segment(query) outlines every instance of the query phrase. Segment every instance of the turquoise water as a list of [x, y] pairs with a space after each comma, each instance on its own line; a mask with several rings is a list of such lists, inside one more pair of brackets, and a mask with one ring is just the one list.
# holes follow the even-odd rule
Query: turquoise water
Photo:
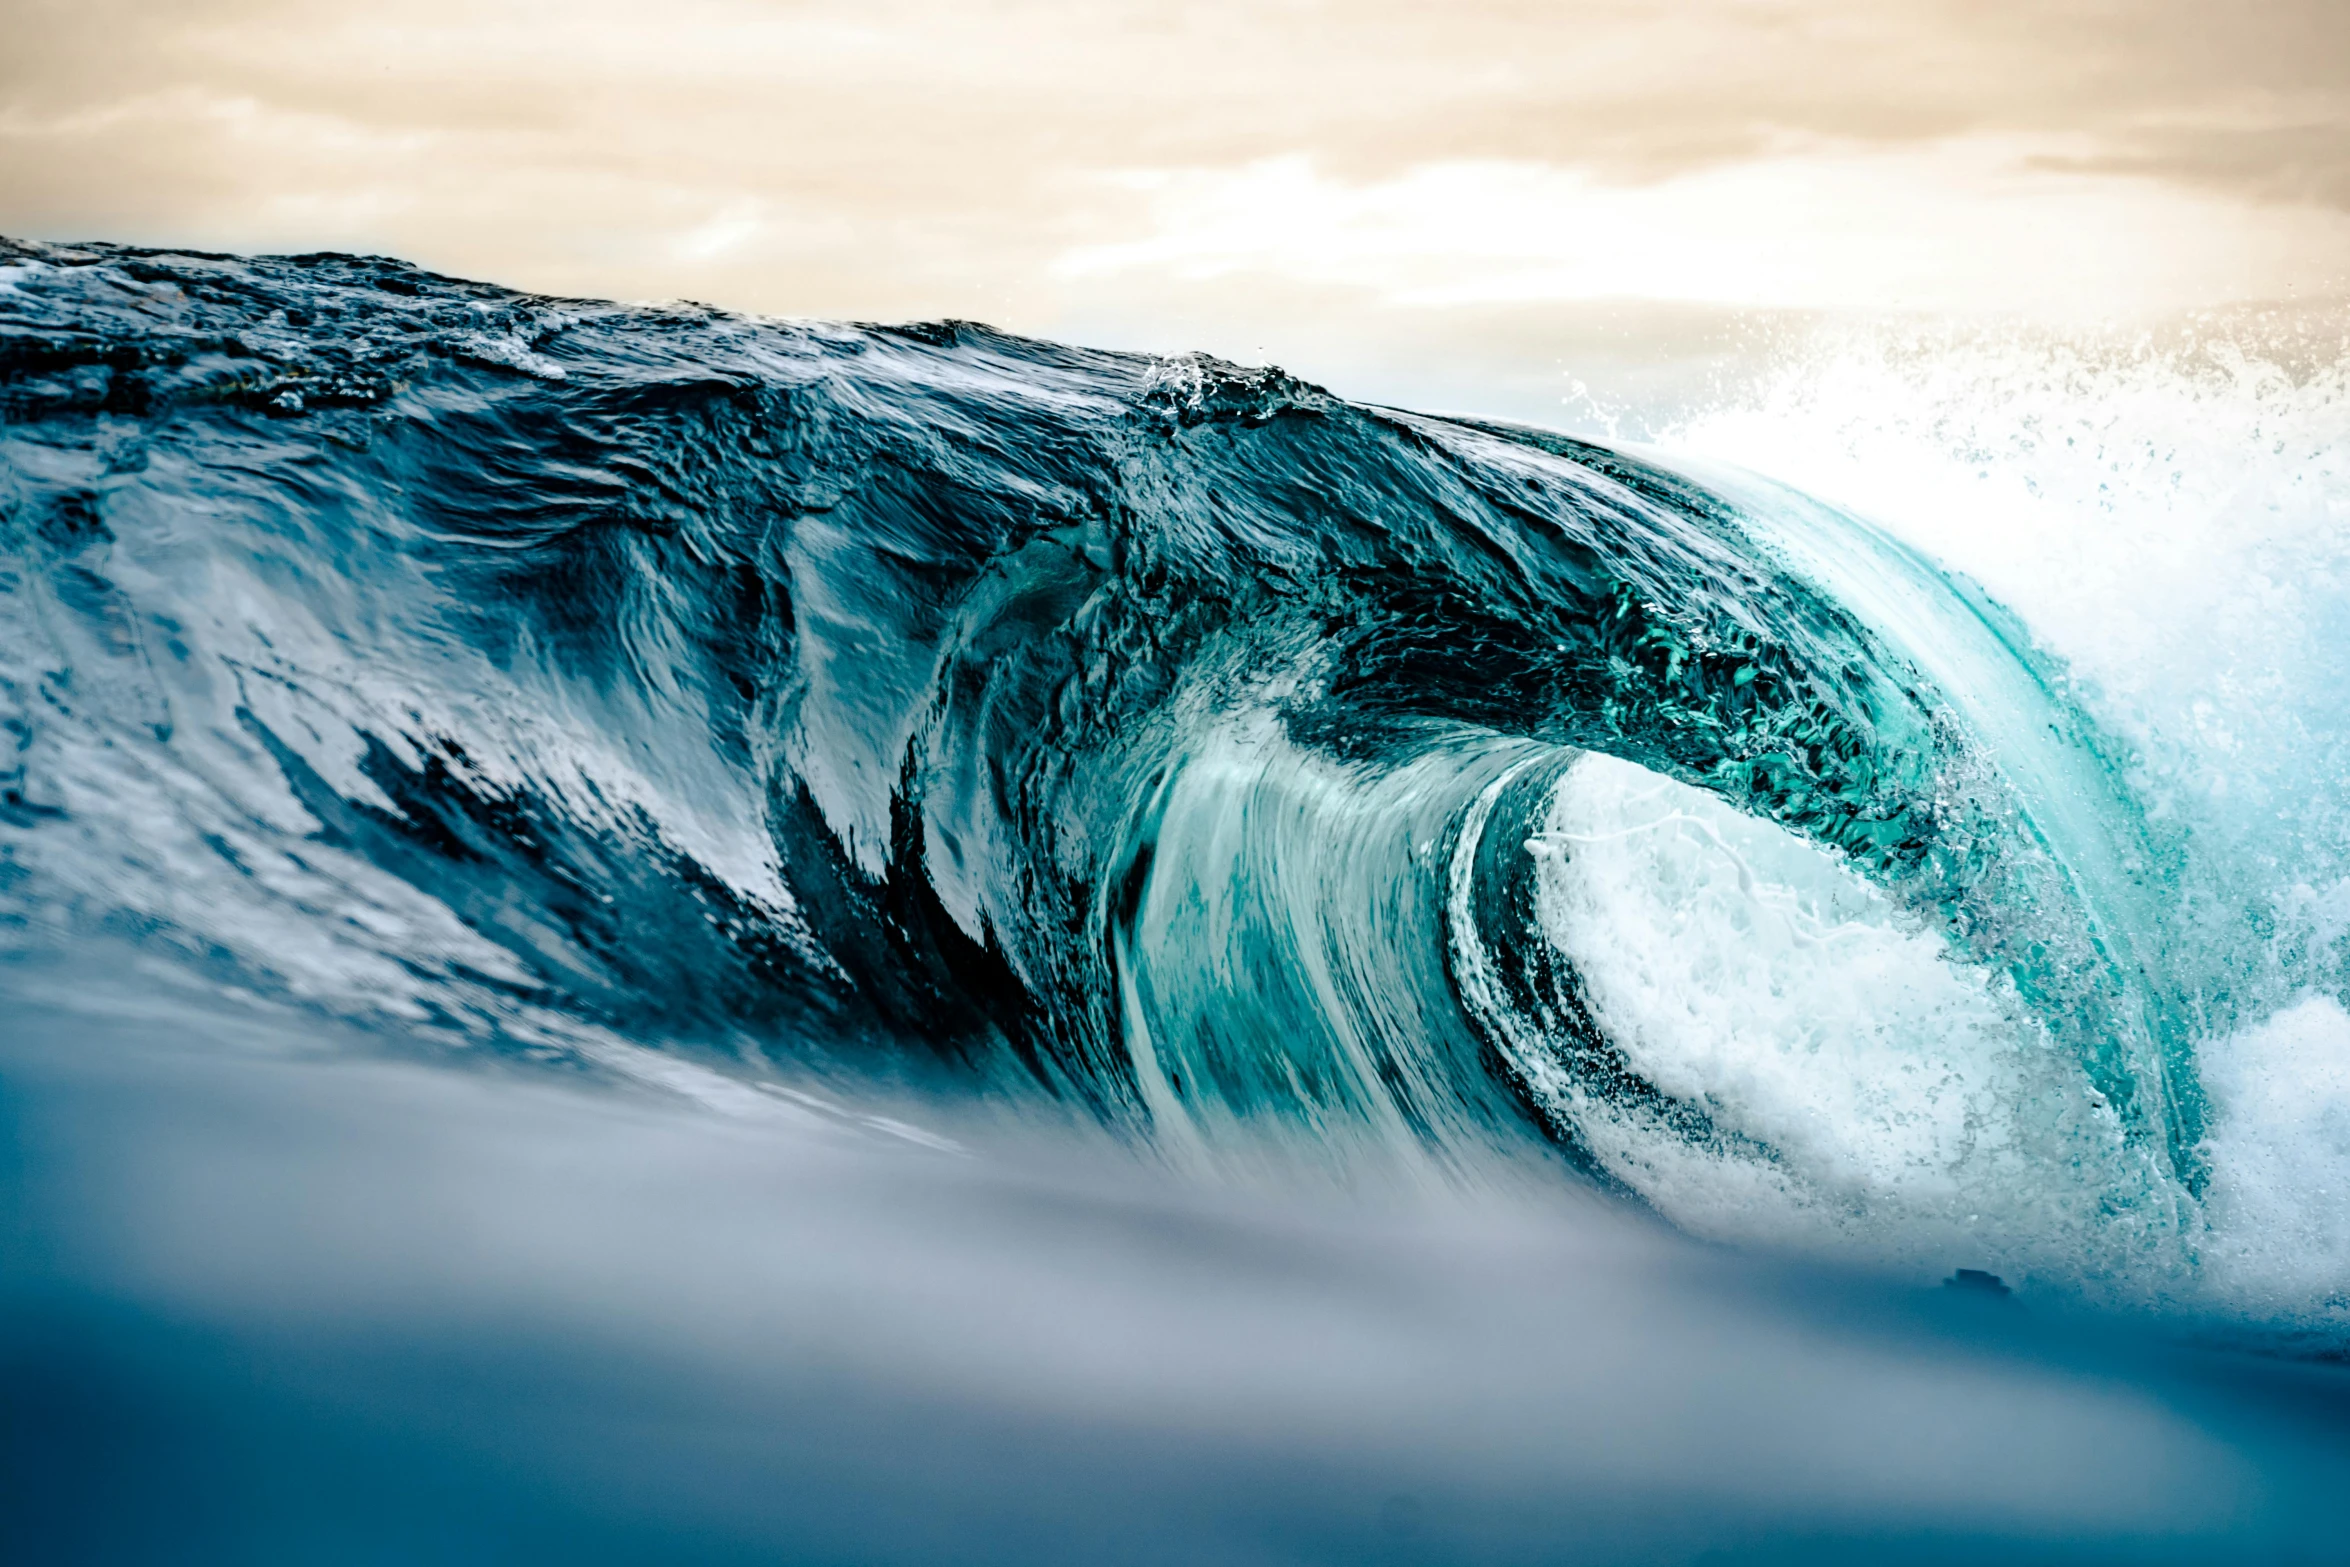
[[[1577, 1420], [1613, 1345], [1714, 1368], [1642, 1416], [1655, 1497], [1693, 1497], [1709, 1548], [1888, 1528], [1914, 1545], [1966, 1486], [1919, 1490], [1858, 1456], [1798, 1505], [1754, 1444], [1692, 1491], [1756, 1277], [1838, 1312], [1893, 1310], [1891, 1360], [1802, 1421], [1853, 1454], [1974, 1394], [1980, 1328], [2050, 1386], [2078, 1374], [2139, 1388], [2215, 1498], [2139, 1521], [2202, 1542], [2298, 1539], [2302, 1441], [2241, 1389], [2195, 1415], [2184, 1374], [2157, 1357], [2088, 1365], [2073, 1329], [1955, 1326], [1886, 1303], [1964, 1268], [1997, 1273], [2039, 1325], [2088, 1313], [2297, 1357], [2337, 1354], [2350, 1235], [2350, 824], [2343, 814], [2345, 401], [2339, 355], [1945, 337], [1827, 339], [1635, 442], [1358, 406], [1276, 372], [1019, 340], [968, 324], [870, 329], [542, 299], [369, 261], [14, 247], [0, 273], [0, 978], [20, 1016], [28, 1275], [117, 1302], [167, 1337], [192, 1314], [236, 1342], [285, 1345], [269, 1293], [217, 1287], [174, 1234], [161, 1193], [210, 1191], [178, 1229], [253, 1252], [251, 1276], [389, 1308], [395, 1337], [511, 1286], [550, 1373], [602, 1411], [549, 1301], [572, 1286], [658, 1337], [700, 1332], [697, 1300], [766, 1290], [800, 1351], [737, 1346], [743, 1367], [851, 1367], [827, 1418], [895, 1428], [941, 1398], [985, 1427], [1047, 1387], [1036, 1442], [1075, 1441], [1127, 1407], [1132, 1427], [1276, 1431], [1283, 1464], [1339, 1450], [1245, 1393], [1253, 1366], [1302, 1390], [1456, 1352], [1478, 1392], [1400, 1391], [1338, 1423], [1385, 1432], [1389, 1459], [1487, 1475], [1516, 1501], [1553, 1450], [1579, 1487], [1608, 1489]], [[579, 1249], [597, 1207], [533, 1179], [527, 1202], [429, 1179], [382, 1198], [284, 1109], [344, 1126], [373, 1169], [487, 1162], [503, 1102], [546, 1159], [614, 1178], [598, 1148], [607, 1104], [648, 1152], [646, 1200], [610, 1242], [680, 1292], [635, 1300]], [[801, 1190], [833, 1272], [664, 1253], [662, 1204], [747, 1181]], [[1556, 1300], [1564, 1345], [1527, 1354], [1558, 1402], [1520, 1449], [1430, 1437], [1438, 1411], [1514, 1408], [1484, 1355]], [[1185, 1283], [1117, 1263], [1090, 1283], [1037, 1193], [1119, 1189], [1105, 1256], [1155, 1255], [1175, 1231], [1219, 1237]], [[982, 1356], [978, 1390], [936, 1366], [883, 1397], [868, 1366], [1024, 1298], [1055, 1329]], [[2112, 1542], [2131, 1513], [2014, 1492], [1982, 1536]], [[1298, 1337], [1268, 1257], [1293, 1247], [1355, 1258], [1303, 1286], [1337, 1337]], [[731, 1257], [818, 1244], [754, 1203], [706, 1243]], [[1293, 1477], [1220, 1525], [1273, 1560]], [[1467, 1269], [1420, 1339], [1393, 1316], [1425, 1270]], [[417, 1235], [471, 1206], [497, 1236], [454, 1265]], [[969, 1246], [936, 1248], [924, 1214], [980, 1183]], [[1815, 1372], [1814, 1352], [1771, 1329], [1757, 1343], [1775, 1386]], [[1964, 1467], [1997, 1465], [1997, 1401], [1958, 1423]], [[1665, 1552], [1653, 1507], [1617, 1514], [1608, 1550]], [[1127, 1383], [1150, 1344], [1198, 1387]], [[837, 1482], [920, 1506], [875, 1460]], [[182, 1148], [118, 1191], [89, 1172]], [[1580, 1247], [1601, 1259], [1584, 1285], [1551, 1270]], [[308, 1213], [333, 1232], [316, 1253], [288, 1244]], [[371, 1130], [373, 1082], [408, 1107]]]

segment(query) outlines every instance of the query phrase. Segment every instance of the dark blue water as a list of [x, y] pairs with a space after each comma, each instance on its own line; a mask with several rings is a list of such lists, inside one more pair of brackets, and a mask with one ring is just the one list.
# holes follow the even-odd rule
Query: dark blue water
[[31, 1560], [1447, 1560], [2326, 1559], [2346, 1451], [2337, 1280], [2280, 1287], [2248, 1181], [2322, 1193], [2323, 1162], [2279, 1174], [2210, 1041], [2249, 1038], [2290, 1062], [2334, 1049], [2331, 952], [2190, 916], [2214, 864], [2062, 662], [1977, 585], [1862, 521], [1754, 479], [1537, 431], [1356, 406], [1272, 371], [1088, 352], [961, 325], [868, 329], [520, 296], [383, 261], [13, 247], [0, 276], [0, 997], [6, 1028], [8, 1523]]

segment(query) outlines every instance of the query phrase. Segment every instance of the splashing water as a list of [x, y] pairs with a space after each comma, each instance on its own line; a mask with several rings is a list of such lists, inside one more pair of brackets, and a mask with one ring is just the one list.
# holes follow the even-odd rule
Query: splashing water
[[1687, 414], [1654, 434], [1661, 451], [1740, 464], [1847, 507], [1983, 585], [2069, 673], [2068, 692], [2100, 727], [2143, 815], [2172, 845], [2170, 970], [2187, 1008], [2200, 1081], [2212, 1112], [2205, 1146], [2213, 1184], [2179, 1231], [2174, 1278], [2259, 1314], [2335, 1316], [2350, 1263], [2330, 1216], [2347, 1177], [2342, 1069], [2350, 1062], [2350, 814], [2350, 347], [2303, 323], [2215, 322], [2172, 342], [2059, 342], [2008, 333], [1824, 332], [1743, 395]]

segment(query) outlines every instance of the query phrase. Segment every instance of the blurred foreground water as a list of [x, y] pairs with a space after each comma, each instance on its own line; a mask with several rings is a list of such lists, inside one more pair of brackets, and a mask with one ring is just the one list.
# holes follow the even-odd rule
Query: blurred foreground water
[[54, 1008], [18, 1012], [1, 1069], [7, 1266], [0, 1308], [0, 1539], [19, 1562], [1030, 1562], [2335, 1561], [2350, 1460], [2350, 1381], [2339, 1368], [2192, 1345], [2194, 1323], [2119, 1323], [1968, 1290], [1905, 1287], [1700, 1248], [1651, 1223], [1565, 1191], [1388, 1201], [1173, 1180], [1081, 1139], [1005, 1138], [1001, 1123], [875, 1126], [876, 1109], [775, 1098], [723, 1110], [658, 1096], [342, 1058], [351, 1042], [128, 1010], [107, 1024]]

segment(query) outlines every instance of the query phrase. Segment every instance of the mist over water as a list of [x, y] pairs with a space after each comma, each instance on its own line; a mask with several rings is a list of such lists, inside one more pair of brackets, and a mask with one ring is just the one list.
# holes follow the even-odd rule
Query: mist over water
[[1061, 348], [966, 326], [860, 329], [520, 296], [387, 263], [13, 247], [3, 273], [0, 806], [12, 1525], [40, 1560], [1658, 1560], [2325, 1559], [2350, 1430], [2340, 1379], [2350, 1176], [2350, 821], [2344, 818], [2345, 358], [2222, 335], [2179, 349], [1892, 333], [1820, 340], [1755, 389], [1609, 442], [1355, 406], [1272, 371]]

